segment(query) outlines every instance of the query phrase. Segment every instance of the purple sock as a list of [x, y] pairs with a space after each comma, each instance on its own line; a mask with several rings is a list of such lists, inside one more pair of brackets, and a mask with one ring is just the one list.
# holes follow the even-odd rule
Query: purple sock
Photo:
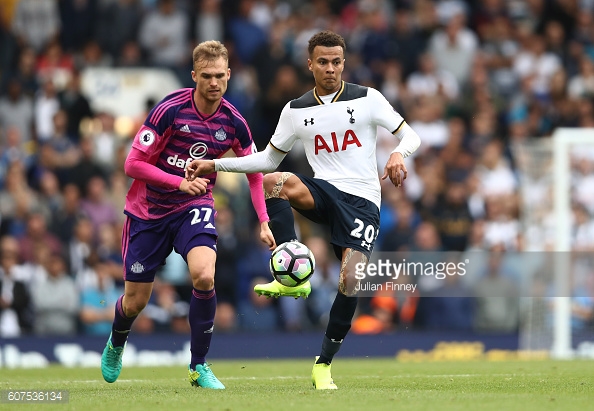
[[115, 347], [123, 346], [126, 341], [132, 325], [137, 316], [131, 317], [127, 317], [124, 313], [122, 305], [122, 301], [124, 296], [122, 295], [117, 301], [115, 305], [115, 314], [112, 329], [111, 343]]
[[210, 344], [213, 331], [214, 318], [216, 310], [216, 294], [214, 289], [207, 291], [198, 290], [194, 288], [192, 294], [189, 311], [189, 322], [191, 330], [191, 361], [190, 365], [193, 370], [196, 365], [205, 363], [205, 357], [209, 349]]

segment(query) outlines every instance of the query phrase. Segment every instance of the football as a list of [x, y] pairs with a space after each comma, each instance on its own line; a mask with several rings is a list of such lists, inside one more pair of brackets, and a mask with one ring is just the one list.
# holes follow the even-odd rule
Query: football
[[272, 275], [277, 281], [286, 286], [291, 287], [299, 286], [304, 283], [313, 275], [315, 267], [315, 262], [314, 255], [308, 247], [299, 242], [293, 241], [286, 242], [278, 246], [273, 252], [270, 259], [270, 270]]

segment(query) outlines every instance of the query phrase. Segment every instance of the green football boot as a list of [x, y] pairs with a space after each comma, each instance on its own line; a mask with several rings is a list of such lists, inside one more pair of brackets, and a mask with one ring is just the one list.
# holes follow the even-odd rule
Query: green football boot
[[261, 296], [274, 297], [286, 296], [293, 297], [296, 299], [303, 297], [304, 299], [308, 297], [311, 291], [311, 285], [309, 281], [295, 287], [289, 287], [282, 284], [275, 280], [271, 282], [266, 284], [259, 284], [254, 287], [254, 292]]
[[113, 347], [111, 340], [111, 333], [102, 355], [101, 360], [101, 369], [103, 377], [106, 382], [111, 383], [115, 382], [118, 378], [120, 374], [122, 367], [122, 358], [124, 350], [125, 345], [120, 347]]
[[[331, 376], [331, 364], [319, 363], [321, 364], [314, 363], [311, 376], [313, 387], [317, 390], [334, 390], [338, 389], [333, 380]], [[319, 356], [316, 356], [315, 361], [317, 362]]]
[[197, 364], [194, 370], [191, 369], [189, 364], [188, 369], [189, 382], [190, 382], [192, 386], [205, 388], [212, 389], [225, 389], [225, 387], [217, 378], [212, 371], [207, 363], [202, 364]]

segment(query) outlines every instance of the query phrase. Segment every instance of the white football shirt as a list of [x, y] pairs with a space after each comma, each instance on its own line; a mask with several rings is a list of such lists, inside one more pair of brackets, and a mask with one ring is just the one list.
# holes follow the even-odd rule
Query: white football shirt
[[341, 191], [367, 199], [380, 207], [381, 196], [376, 157], [377, 126], [382, 126], [394, 134], [404, 124], [404, 120], [379, 91], [343, 81], [341, 87], [330, 103], [324, 103], [315, 89], [286, 104], [282, 112], [275, 132], [270, 141], [272, 147], [284, 153], [289, 152], [297, 139], [301, 140], [304, 146], [307, 158], [314, 172], [314, 177], [328, 181]]

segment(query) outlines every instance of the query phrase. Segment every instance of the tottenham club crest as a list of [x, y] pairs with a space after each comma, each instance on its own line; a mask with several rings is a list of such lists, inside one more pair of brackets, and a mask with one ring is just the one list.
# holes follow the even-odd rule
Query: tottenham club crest
[[350, 116], [349, 122], [352, 124], [355, 123], [355, 118], [354, 120], [353, 115], [354, 109], [352, 109], [349, 107], [347, 107], [347, 112]]
[[221, 126], [215, 133], [215, 139], [219, 141], [224, 141], [227, 137], [225, 130]]

